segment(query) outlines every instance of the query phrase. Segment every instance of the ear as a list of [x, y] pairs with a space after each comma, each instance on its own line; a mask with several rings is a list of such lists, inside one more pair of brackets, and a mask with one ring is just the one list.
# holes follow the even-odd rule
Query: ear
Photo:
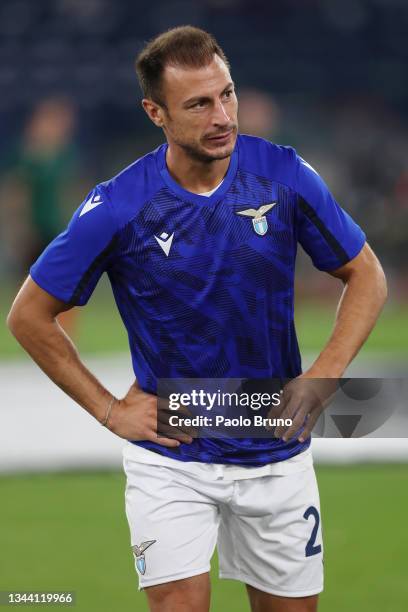
[[150, 119], [157, 127], [163, 127], [164, 123], [164, 115], [163, 110], [161, 106], [149, 99], [144, 98], [142, 101], [143, 108]]

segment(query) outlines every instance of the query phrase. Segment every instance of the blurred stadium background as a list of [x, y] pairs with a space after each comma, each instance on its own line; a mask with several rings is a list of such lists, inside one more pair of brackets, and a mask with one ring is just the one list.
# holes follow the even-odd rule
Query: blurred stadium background
[[[63, 226], [91, 188], [163, 141], [162, 135], [151, 126], [142, 110], [132, 61], [146, 39], [167, 28], [189, 22], [209, 30], [217, 37], [229, 57], [240, 100], [240, 130], [292, 146], [323, 175], [338, 200], [360, 222], [386, 270], [390, 291], [389, 301], [375, 331], [348, 373], [373, 377], [406, 376], [408, 327], [407, 322], [408, 282], [408, 115], [407, 60], [408, 4], [403, 0], [222, 0], [142, 2], [138, 0], [1, 0], [0, 9], [0, 316], [4, 322], [13, 297], [34, 258]], [[137, 593], [123, 505], [124, 479], [120, 471], [122, 442], [101, 428], [48, 381], [29, 360], [2, 324], [0, 328], [0, 590], [76, 590], [78, 611], [145, 610], [144, 596]], [[402, 431], [400, 439], [314, 440], [321, 492], [326, 550], [326, 587], [321, 606], [322, 612], [403, 612], [408, 609], [406, 508], [408, 500], [408, 432]], [[85, 361], [113, 392], [124, 394], [132, 381], [127, 341], [106, 282], [100, 282], [89, 306], [62, 321], [79, 347]], [[328, 338], [341, 285], [333, 279], [314, 270], [306, 256], [298, 255], [296, 321], [305, 366]], [[247, 611], [242, 587], [230, 581], [215, 581], [213, 610]]]

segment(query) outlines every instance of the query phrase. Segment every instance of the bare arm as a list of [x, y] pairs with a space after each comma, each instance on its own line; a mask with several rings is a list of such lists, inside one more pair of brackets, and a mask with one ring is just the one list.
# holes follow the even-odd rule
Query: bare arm
[[57, 315], [71, 308], [67, 305], [45, 292], [28, 277], [16, 297], [7, 319], [7, 324], [10, 330], [17, 340], [47, 375], [64, 391], [99, 421], [103, 420], [107, 405], [112, 396], [91, 373], [81, 361], [75, 346], [56, 320]]
[[367, 339], [375, 324], [387, 298], [387, 286], [385, 277], [382, 267], [374, 253], [366, 242], [358, 256], [340, 268], [329, 273], [333, 276], [340, 279], [344, 284], [343, 292], [338, 305], [334, 327], [330, 338], [318, 357], [306, 374], [312, 377], [341, 377], [345, 370]]
[[275, 429], [275, 436], [287, 440], [294, 436], [302, 426], [306, 418], [306, 425], [298, 439], [304, 441], [310, 434], [318, 418], [325, 407], [330, 397], [338, 388], [337, 382], [368, 337], [375, 324], [387, 297], [387, 289], [385, 275], [378, 260], [370, 247], [366, 243], [359, 255], [339, 269], [330, 272], [331, 275], [342, 280], [345, 285], [338, 306], [333, 331], [327, 343], [313, 364], [304, 374], [289, 382], [284, 391], [281, 403], [278, 409], [271, 412], [271, 416], [293, 419], [291, 427], [280, 426]]
[[[47, 375], [52, 380], [65, 392], [100, 422], [104, 419], [108, 405], [113, 396], [84, 365], [75, 346], [56, 320], [58, 314], [70, 309], [68, 305], [58, 300], [40, 288], [29, 276], [19, 292], [13, 304], [7, 319], [8, 327], [18, 341]], [[166, 446], [179, 446], [179, 441], [162, 437], [157, 438], [157, 402], [155, 396], [144, 392], [134, 383], [125, 398], [116, 401], [108, 424], [110, 429], [121, 437], [132, 440], [151, 440]], [[184, 441], [191, 441], [189, 436], [179, 436]]]

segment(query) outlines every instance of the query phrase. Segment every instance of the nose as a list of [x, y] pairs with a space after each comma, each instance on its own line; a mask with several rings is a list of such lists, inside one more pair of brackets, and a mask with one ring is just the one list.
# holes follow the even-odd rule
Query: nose
[[218, 100], [214, 107], [214, 111], [212, 119], [213, 126], [224, 126], [228, 124], [231, 120], [221, 100]]

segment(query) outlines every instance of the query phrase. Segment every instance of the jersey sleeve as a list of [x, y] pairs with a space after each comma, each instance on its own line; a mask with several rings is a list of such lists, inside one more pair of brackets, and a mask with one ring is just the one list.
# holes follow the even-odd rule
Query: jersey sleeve
[[298, 200], [297, 220], [298, 240], [304, 249], [312, 259], [314, 266], [320, 270], [326, 271], [333, 270], [340, 267], [358, 255], [364, 245], [366, 237], [363, 231], [351, 217], [336, 201], [325, 183], [316, 171], [301, 157], [296, 155], [296, 176], [295, 181]]
[[100, 185], [93, 189], [74, 214], [67, 228], [50, 243], [30, 269], [30, 276], [40, 287], [58, 299], [68, 304], [75, 305], [85, 305], [89, 299], [98, 281], [108, 265], [113, 255], [116, 243], [117, 229], [111, 203], [108, 196], [107, 189]]

